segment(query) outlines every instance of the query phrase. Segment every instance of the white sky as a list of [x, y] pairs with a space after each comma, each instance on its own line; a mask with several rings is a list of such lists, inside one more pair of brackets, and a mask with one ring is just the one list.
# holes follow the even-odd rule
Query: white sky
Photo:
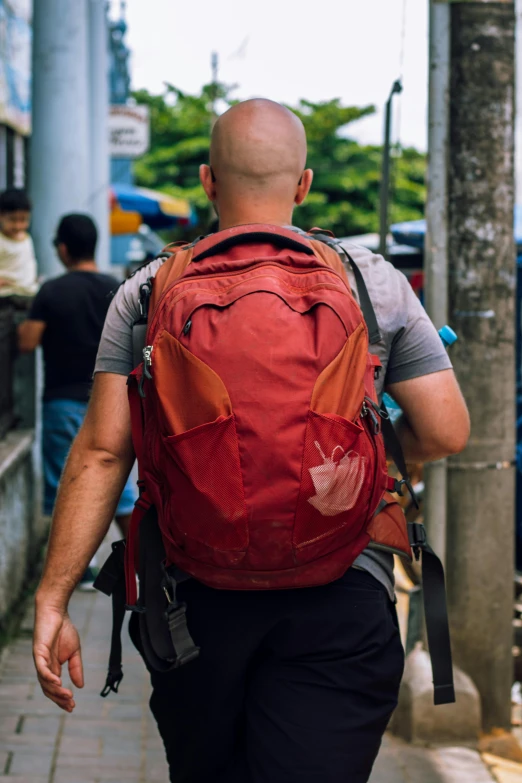
[[[164, 81], [168, 81], [186, 92], [197, 92], [201, 85], [210, 81], [210, 59], [212, 50], [218, 51], [220, 62], [219, 77], [222, 82], [239, 84], [235, 96], [243, 99], [260, 96], [292, 104], [302, 97], [315, 101], [338, 97], [347, 105], [376, 104], [379, 113], [350, 126], [349, 134], [363, 142], [378, 143], [382, 140], [383, 108], [393, 82], [402, 72], [404, 91], [397, 101], [394, 123], [394, 138], [422, 149], [426, 148], [427, 56], [427, 30], [428, 0], [263, 0], [202, 0], [127, 0], [128, 44], [132, 51], [132, 83], [134, 88], [144, 87], [153, 92], [161, 92]], [[116, 10], [120, 2], [113, 0], [113, 6]]]

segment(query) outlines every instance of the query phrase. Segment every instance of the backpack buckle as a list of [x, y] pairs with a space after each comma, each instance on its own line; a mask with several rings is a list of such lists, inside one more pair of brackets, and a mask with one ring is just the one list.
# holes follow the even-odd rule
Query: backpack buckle
[[408, 535], [410, 544], [417, 562], [419, 559], [421, 550], [427, 545], [427, 536], [424, 524], [414, 522], [412, 523], [408, 523]]
[[178, 668], [195, 659], [199, 656], [200, 648], [196, 646], [191, 636], [187, 625], [186, 614], [187, 605], [183, 602], [179, 602], [176, 597], [176, 581], [169, 575], [163, 566], [164, 576], [164, 580], [162, 585], [167, 601], [167, 607], [164, 615], [167, 622], [174, 652], [174, 658], [172, 659], [173, 667]]
[[141, 285], [139, 289], [139, 302], [140, 318], [146, 323], [148, 316], [150, 298], [152, 293], [152, 282], [153, 278], [149, 277], [146, 282]]
[[404, 478], [401, 480], [395, 480], [394, 485], [393, 491], [399, 495], [399, 496], [403, 497], [403, 486], [406, 487], [416, 508], [419, 509], [419, 503], [411, 482], [409, 478]]

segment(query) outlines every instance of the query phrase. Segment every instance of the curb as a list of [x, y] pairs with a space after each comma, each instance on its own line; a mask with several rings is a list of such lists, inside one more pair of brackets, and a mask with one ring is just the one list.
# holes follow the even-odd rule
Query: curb
[[481, 755], [483, 760], [494, 776], [494, 779], [500, 783], [522, 783], [522, 764], [504, 759], [489, 753], [485, 753]]

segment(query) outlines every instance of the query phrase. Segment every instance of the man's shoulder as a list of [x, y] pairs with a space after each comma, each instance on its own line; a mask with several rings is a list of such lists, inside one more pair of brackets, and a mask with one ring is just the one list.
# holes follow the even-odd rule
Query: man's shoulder
[[146, 265], [138, 269], [137, 271], [121, 284], [118, 293], [126, 299], [139, 301], [140, 286], [146, 282], [149, 278], [154, 278], [157, 272], [165, 260], [164, 258], [157, 258]]
[[[359, 268], [365, 282], [379, 324], [385, 336], [389, 339], [406, 323], [411, 307], [411, 290], [408, 282], [404, 274], [381, 256], [362, 246], [341, 240], [341, 244]], [[356, 284], [349, 268], [348, 273], [351, 284]]]
[[404, 274], [379, 254], [375, 253], [363, 246], [341, 240], [342, 246], [346, 251], [361, 271], [370, 295], [378, 296], [379, 301], [387, 302], [391, 306], [397, 303], [397, 294], [408, 284]]
[[67, 285], [66, 278], [69, 276], [65, 273], [45, 280], [40, 287], [39, 294], [45, 295], [46, 294], [56, 290], [62, 288]]
[[366, 247], [349, 241], [345, 241], [341, 239], [339, 242], [363, 273], [366, 276], [370, 279], [376, 276], [381, 277], [386, 277], [392, 279], [401, 274], [389, 261], [385, 260], [383, 256], [374, 252]]
[[110, 288], [114, 290], [120, 285], [120, 281], [112, 275], [106, 272], [95, 272], [95, 278], [102, 286]]

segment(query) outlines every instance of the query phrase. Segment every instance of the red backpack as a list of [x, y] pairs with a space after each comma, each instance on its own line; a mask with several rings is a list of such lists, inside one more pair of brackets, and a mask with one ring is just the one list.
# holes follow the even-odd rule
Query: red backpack
[[[157, 643], [158, 629], [150, 629], [151, 618], [141, 618], [145, 649], [160, 668], [171, 668], [197, 656], [175, 593], [180, 570], [214, 588], [241, 590], [296, 588], [325, 584], [340, 577], [373, 539], [380, 547], [411, 557], [411, 548], [402, 512], [387, 491], [399, 488], [395, 479], [389, 479], [374, 380], [381, 367], [368, 345], [381, 339], [362, 276], [351, 259], [365, 316], [350, 289], [344, 268], [336, 251], [316, 239], [274, 226], [252, 225], [225, 230], [181, 249], [167, 259], [153, 280], [142, 287], [142, 331], [147, 330], [142, 360], [130, 376], [129, 387], [133, 438], [139, 467], [140, 495], [126, 546], [127, 605], [144, 615], [162, 589], [166, 595], [169, 632]], [[177, 661], [163, 653], [175, 644]], [[136, 573], [140, 573], [140, 602], [136, 590]]]

